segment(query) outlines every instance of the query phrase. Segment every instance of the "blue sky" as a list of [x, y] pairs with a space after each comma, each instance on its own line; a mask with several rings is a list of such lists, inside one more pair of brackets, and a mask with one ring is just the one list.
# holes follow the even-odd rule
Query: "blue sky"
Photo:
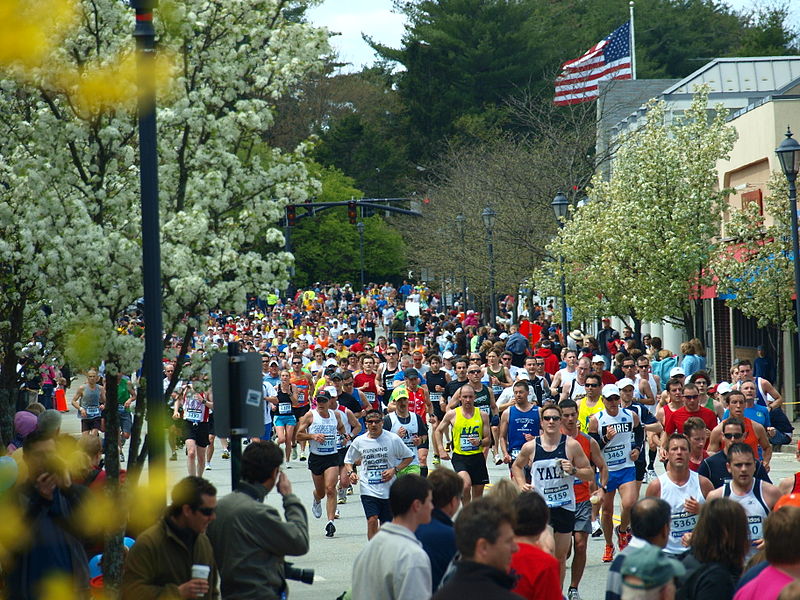
[[[399, 47], [404, 29], [404, 19], [402, 15], [392, 13], [392, 0], [326, 0], [320, 5], [308, 11], [311, 22], [328, 27], [333, 32], [339, 32], [343, 35], [332, 38], [331, 43], [338, 52], [340, 59], [353, 65], [349, 70], [358, 70], [363, 64], [371, 64], [375, 59], [374, 53], [361, 38], [363, 32], [377, 41], [395, 47]], [[728, 0], [728, 4], [736, 9], [751, 8], [759, 2], [763, 3], [769, 0]], [[800, 7], [796, 0], [792, 0], [793, 6], [792, 23], [796, 28], [800, 28]], [[619, 0], [626, 5], [628, 0]]]

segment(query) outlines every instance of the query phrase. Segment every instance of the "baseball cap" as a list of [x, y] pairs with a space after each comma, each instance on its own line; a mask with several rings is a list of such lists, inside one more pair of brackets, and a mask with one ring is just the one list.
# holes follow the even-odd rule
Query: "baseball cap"
[[594, 355], [591, 360], [592, 363], [605, 363], [603, 356], [598, 354], [599, 355]]
[[343, 380], [344, 376], [342, 372], [337, 370], [330, 374], [330, 378], [333, 380]]
[[454, 355], [451, 351], [447, 350], [442, 354], [442, 358], [445, 359], [451, 359]]
[[[653, 589], [663, 585], [669, 581], [686, 573], [685, 567], [679, 562], [666, 556], [658, 546], [649, 544], [627, 556], [622, 566], [623, 584], [636, 589]], [[636, 577], [640, 581], [634, 584], [625, 578], [629, 576]]]
[[627, 387], [634, 387], [635, 385], [634, 381], [629, 378], [623, 378], [618, 381], [617, 381], [616, 385], [619, 390], [623, 389]]
[[620, 397], [620, 391], [617, 385], [613, 384], [607, 384], [603, 386], [601, 394], [605, 398], [612, 396]]
[[670, 370], [669, 374], [670, 378], [678, 376], [685, 376], [685, 371], [680, 367], [674, 367]]
[[332, 398], [336, 398], [338, 396], [338, 392], [334, 386], [326, 386], [322, 389]]
[[325, 350], [325, 354], [328, 355], [332, 354], [335, 355], [336, 353], [336, 349], [334, 348], [328, 348]]
[[325, 389], [318, 391], [315, 397], [317, 401], [323, 400], [324, 401], [328, 401], [332, 399], [332, 398], [331, 394], [326, 390], [328, 389]]
[[530, 376], [527, 371], [523, 369], [517, 373], [516, 378], [517, 381], [522, 380], [530, 380]]
[[499, 339], [506, 339], [508, 338], [508, 334], [505, 332], [504, 332], [499, 335]]
[[404, 378], [406, 379], [415, 378], [419, 378], [419, 374], [417, 370], [413, 368], [409, 368], [404, 371]]
[[716, 393], [723, 394], [729, 393], [733, 389], [731, 383], [725, 381], [721, 381], [723, 382], [718, 383], [716, 387]]
[[272, 365], [279, 366], [280, 366], [278, 361], [276, 360], [270, 360], [269, 362], [269, 366], [274, 366]]

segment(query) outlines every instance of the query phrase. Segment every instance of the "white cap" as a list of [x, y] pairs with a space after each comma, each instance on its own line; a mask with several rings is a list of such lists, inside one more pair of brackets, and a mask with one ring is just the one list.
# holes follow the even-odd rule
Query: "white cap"
[[505, 332], [504, 332], [499, 335], [499, 339], [506, 339], [508, 336], [509, 335]]
[[516, 378], [517, 381], [522, 380], [530, 380], [530, 376], [528, 372], [526, 370], [522, 369], [517, 373]]
[[338, 366], [338, 362], [334, 359], [332, 358], [328, 358], [330, 359], [325, 360], [323, 364], [325, 366]]
[[591, 362], [594, 363], [605, 363], [605, 358], [601, 355], [597, 354], [592, 357]]
[[670, 378], [678, 376], [685, 376], [685, 371], [680, 367], [675, 367], [671, 369], [669, 374]]
[[617, 381], [616, 385], [618, 388], [620, 390], [630, 386], [630, 387], [634, 387], [635, 385], [634, 381], [629, 378], [623, 378], [618, 381]]
[[455, 333], [459, 333], [463, 331], [464, 330], [460, 327], [459, 327], [455, 329]]
[[333, 386], [325, 386], [323, 389], [330, 394], [331, 397], [336, 398], [338, 395], [336, 388]]
[[453, 358], [454, 354], [451, 351], [447, 350], [442, 354], [442, 358], [445, 359], [449, 359]]
[[729, 392], [733, 390], [732, 384], [726, 381], [721, 381], [716, 387], [716, 393], [724, 394]]
[[603, 398], [607, 398], [611, 396], [615, 396], [620, 397], [620, 391], [617, 385], [613, 384], [607, 384], [603, 386], [601, 394], [602, 394]]

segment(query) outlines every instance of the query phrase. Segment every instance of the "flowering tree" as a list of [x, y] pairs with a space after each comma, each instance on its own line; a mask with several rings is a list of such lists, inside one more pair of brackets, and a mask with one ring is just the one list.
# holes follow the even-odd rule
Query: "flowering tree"
[[[645, 126], [622, 139], [609, 182], [595, 176], [590, 191], [591, 201], [575, 210], [549, 249], [552, 256], [563, 257], [569, 304], [582, 316], [589, 318], [608, 313], [632, 320], [637, 327], [642, 320], [667, 322], [683, 327], [689, 337], [694, 337], [693, 312], [699, 284], [708, 279], [707, 268], [717, 249], [722, 213], [727, 191], [717, 189], [716, 161], [728, 155], [736, 136], [734, 129], [725, 123], [726, 112], [719, 107], [709, 115], [707, 91], [700, 89], [684, 115], [668, 122], [664, 103], [656, 101], [649, 102]], [[557, 267], [550, 273], [560, 275], [561, 269]], [[550, 277], [550, 288], [556, 281]]]

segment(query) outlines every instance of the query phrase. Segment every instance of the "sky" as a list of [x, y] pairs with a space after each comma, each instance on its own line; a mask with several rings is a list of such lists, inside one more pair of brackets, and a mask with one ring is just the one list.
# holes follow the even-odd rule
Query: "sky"
[[[342, 62], [352, 63], [347, 71], [358, 71], [361, 66], [371, 64], [376, 59], [373, 51], [362, 39], [362, 32], [376, 41], [394, 47], [399, 47], [404, 30], [404, 16], [392, 12], [392, 0], [325, 0], [321, 5], [309, 10], [308, 15], [313, 23], [327, 27], [333, 32], [342, 33], [332, 38], [331, 43], [338, 52]], [[751, 8], [758, 2], [764, 2], [769, 0], [728, 0], [728, 4], [737, 10]], [[800, 8], [796, 0], [792, 0], [793, 5], [791, 22], [795, 28], [800, 29]], [[627, 0], [619, 0], [626, 4]]]

